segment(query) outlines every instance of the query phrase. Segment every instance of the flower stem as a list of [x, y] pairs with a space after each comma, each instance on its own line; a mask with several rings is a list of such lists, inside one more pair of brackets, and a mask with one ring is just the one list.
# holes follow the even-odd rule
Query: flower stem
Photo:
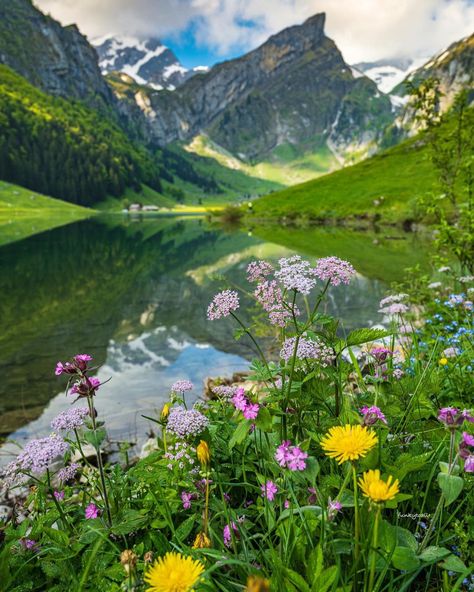
[[358, 491], [357, 476], [355, 464], [353, 464], [352, 467], [353, 482], [354, 492], [354, 506], [355, 528], [355, 540], [354, 553], [355, 563], [357, 564], [359, 557], [360, 530], [360, 521], [358, 501]]
[[370, 572], [368, 592], [372, 592], [373, 590], [375, 575], [375, 571], [377, 554], [378, 534], [381, 508], [378, 504], [376, 512], [373, 533], [372, 553], [371, 557]]

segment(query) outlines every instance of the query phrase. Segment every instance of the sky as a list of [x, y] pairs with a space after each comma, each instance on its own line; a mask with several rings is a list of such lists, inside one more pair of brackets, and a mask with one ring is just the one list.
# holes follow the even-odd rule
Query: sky
[[185, 66], [208, 65], [241, 55], [263, 43], [269, 36], [289, 26], [300, 23], [317, 12], [327, 12], [326, 33], [336, 42], [348, 64], [397, 57], [428, 57], [442, 50], [450, 44], [474, 31], [474, 0], [33, 0], [38, 7], [66, 25], [74, 22], [91, 39], [109, 34], [145, 37], [155, 36], [171, 47]]

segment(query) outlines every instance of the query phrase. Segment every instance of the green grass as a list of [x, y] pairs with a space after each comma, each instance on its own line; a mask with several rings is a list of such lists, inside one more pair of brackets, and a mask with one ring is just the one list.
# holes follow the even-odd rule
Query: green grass
[[135, 191], [128, 187], [120, 198], [115, 198], [110, 196], [106, 199], [96, 204], [96, 209], [103, 211], [120, 211], [133, 203], [140, 203], [143, 205], [154, 205], [165, 208], [172, 208], [176, 206], [176, 201], [154, 190], [146, 185], [142, 185], [141, 191]]
[[380, 215], [382, 219], [388, 222], [394, 222], [413, 217], [415, 212], [417, 198], [432, 190], [436, 180], [435, 172], [428, 158], [427, 149], [418, 139], [411, 139], [397, 146], [357, 164], [310, 181], [261, 198], [254, 203], [255, 216], [262, 218], [282, 218], [343, 219], [351, 217]]
[[15, 241], [40, 232], [94, 215], [94, 210], [75, 205], [53, 198], [45, 196], [16, 185], [0, 181], [0, 245]]

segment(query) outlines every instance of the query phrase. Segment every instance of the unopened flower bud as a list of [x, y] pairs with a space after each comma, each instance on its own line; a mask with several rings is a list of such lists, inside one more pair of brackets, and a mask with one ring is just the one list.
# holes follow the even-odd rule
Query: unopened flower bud
[[206, 441], [203, 440], [202, 439], [196, 449], [196, 453], [199, 460], [202, 466], [206, 466], [209, 465], [211, 456], [209, 447]]
[[135, 568], [137, 561], [137, 555], [131, 550], [125, 550], [121, 553], [120, 560], [123, 566], [127, 575]]
[[196, 537], [193, 546], [194, 549], [205, 548], [211, 548], [212, 544], [209, 538], [204, 532], [200, 532]]
[[151, 563], [153, 560], [153, 552], [151, 551], [147, 551], [144, 555], [144, 562], [147, 563]]
[[168, 417], [170, 409], [171, 404], [166, 402], [162, 409], [161, 414], [161, 420], [165, 420]]

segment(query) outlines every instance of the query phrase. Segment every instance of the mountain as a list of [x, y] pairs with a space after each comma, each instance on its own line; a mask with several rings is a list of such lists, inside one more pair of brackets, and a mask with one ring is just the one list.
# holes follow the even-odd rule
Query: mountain
[[156, 38], [141, 40], [131, 37], [107, 36], [103, 38], [92, 40], [99, 57], [99, 65], [104, 75], [113, 72], [122, 72], [132, 77], [137, 83], [150, 86], [158, 90], [164, 89], [173, 90], [197, 72], [206, 71], [207, 67], [200, 67], [189, 70], [182, 65], [172, 50], [162, 44], [160, 40]]
[[177, 141], [188, 141], [204, 132], [217, 145], [246, 161], [257, 161], [294, 148], [313, 152], [329, 148], [341, 161], [354, 152], [362, 153], [375, 144], [383, 127], [392, 120], [390, 100], [379, 92], [374, 82], [362, 74], [354, 75], [335, 44], [324, 32], [325, 14], [317, 14], [301, 25], [290, 27], [271, 37], [261, 46], [240, 58], [217, 64], [209, 72], [197, 75], [186, 81], [175, 92], [144, 90], [135, 98], [148, 118], [153, 139], [162, 146]]
[[95, 107], [114, 104], [114, 96], [109, 86], [101, 74], [97, 61], [97, 54], [84, 35], [80, 33], [76, 25], [63, 27], [55, 20], [36, 9], [30, 0], [0, 0], [0, 63], [8, 66], [20, 74], [34, 85], [52, 95], [83, 100], [86, 104]]
[[401, 82], [407, 77], [409, 73], [417, 68], [427, 61], [427, 58], [414, 59], [408, 58], [394, 58], [392, 59], [384, 59], [372, 62], [362, 62], [352, 65], [356, 70], [364, 74], [376, 83], [380, 91], [385, 93], [389, 93]]

